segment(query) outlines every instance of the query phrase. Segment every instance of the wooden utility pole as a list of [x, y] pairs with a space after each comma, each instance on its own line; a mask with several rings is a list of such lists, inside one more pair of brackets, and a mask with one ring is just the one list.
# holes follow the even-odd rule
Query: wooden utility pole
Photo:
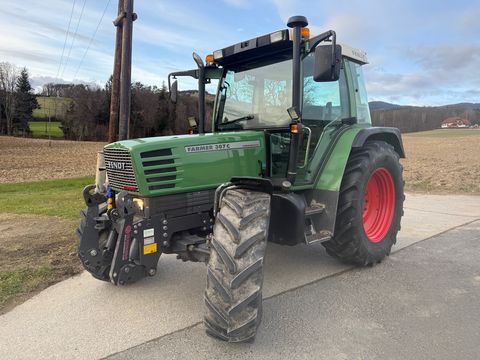
[[112, 81], [110, 112], [109, 125], [108, 142], [110, 143], [116, 141], [117, 137], [119, 116], [120, 96], [119, 98], [120, 88], [121, 57], [122, 51], [122, 40], [123, 28], [121, 19], [124, 17], [123, 0], [118, 0], [118, 18], [113, 22], [116, 27], [116, 35], [114, 59], [114, 63]]
[[123, 10], [124, 16], [122, 20], [122, 47], [120, 83], [120, 104], [119, 127], [119, 140], [123, 140], [129, 138], [129, 124], [131, 100], [131, 69], [132, 47], [132, 42], [133, 22], [136, 18], [136, 14], [133, 13], [133, 0], [124, 0], [124, 6]]

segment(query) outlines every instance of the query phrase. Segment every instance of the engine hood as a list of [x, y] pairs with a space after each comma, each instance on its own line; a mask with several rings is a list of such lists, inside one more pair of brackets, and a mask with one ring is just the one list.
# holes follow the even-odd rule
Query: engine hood
[[137, 195], [148, 197], [175, 193], [196, 191], [215, 188], [220, 184], [227, 181], [233, 176], [259, 176], [261, 168], [265, 166], [265, 138], [263, 132], [258, 131], [233, 132], [170, 136], [126, 140], [106, 145], [104, 149], [106, 168], [110, 186], [117, 191], [124, 190]]

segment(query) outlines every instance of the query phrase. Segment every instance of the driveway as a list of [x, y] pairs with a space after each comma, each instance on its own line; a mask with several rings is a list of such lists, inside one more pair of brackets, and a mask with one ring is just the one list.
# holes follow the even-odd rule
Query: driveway
[[[479, 291], [475, 276], [480, 276], [480, 267], [475, 261], [479, 252], [479, 241], [480, 197], [407, 194], [401, 232], [393, 255], [377, 267], [357, 270], [341, 264], [327, 256], [321, 245], [311, 246], [283, 247], [271, 244], [267, 250], [264, 295], [265, 299], [264, 318], [256, 343], [249, 345], [230, 345], [219, 343], [205, 336], [201, 323], [203, 311], [203, 291], [206, 280], [204, 264], [180, 262], [174, 255], [161, 257], [157, 276], [127, 287], [117, 287], [95, 280], [87, 272], [53, 286], [0, 317], [0, 347], [4, 359], [74, 358], [83, 359], [101, 358], [114, 354], [119, 357], [160, 358], [222, 358], [228, 355], [239, 358], [255, 355], [268, 358], [289, 357], [318, 358], [322, 355], [331, 358], [392, 357], [385, 351], [398, 350], [398, 358], [417, 354], [416, 358], [427, 357], [432, 350], [442, 346], [435, 343], [414, 348], [410, 354], [406, 352], [407, 342], [414, 338], [427, 338], [427, 333], [437, 331], [436, 339], [456, 342], [467, 351], [474, 351], [467, 337], [460, 342], [462, 323], [456, 327], [446, 327], [456, 319], [472, 318], [467, 329], [473, 336], [479, 332], [472, 319], [480, 319], [478, 312], [467, 304], [450, 302], [455, 297], [449, 293], [440, 305], [430, 302], [437, 294], [432, 291], [441, 284], [432, 281], [441, 281], [437, 271], [449, 268], [442, 273], [458, 276], [445, 279], [444, 288], [449, 289], [466, 276], [470, 276], [472, 287], [457, 285], [459, 297], [478, 299]], [[421, 251], [423, 244], [450, 244], [450, 250]], [[464, 249], [464, 253], [445, 258], [452, 249]], [[439, 323], [424, 321], [434, 317], [446, 320]], [[424, 296], [416, 294], [423, 289], [431, 291]], [[452, 330], [444, 333], [438, 331], [443, 328]], [[423, 327], [415, 329], [413, 323]], [[403, 252], [395, 253], [408, 246]]]

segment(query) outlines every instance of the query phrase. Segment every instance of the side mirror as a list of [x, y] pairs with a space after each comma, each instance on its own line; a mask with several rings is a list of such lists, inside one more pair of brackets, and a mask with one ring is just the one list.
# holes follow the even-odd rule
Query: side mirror
[[170, 99], [172, 103], [176, 104], [177, 100], [177, 93], [178, 87], [177, 80], [174, 80], [171, 85], [170, 92]]
[[195, 52], [193, 52], [192, 55], [193, 58], [199, 69], [200, 68], [204, 68], [204, 64], [202, 58]]
[[336, 81], [339, 79], [341, 66], [341, 45], [322, 45], [315, 48], [315, 52], [314, 81], [319, 82], [327, 82]]

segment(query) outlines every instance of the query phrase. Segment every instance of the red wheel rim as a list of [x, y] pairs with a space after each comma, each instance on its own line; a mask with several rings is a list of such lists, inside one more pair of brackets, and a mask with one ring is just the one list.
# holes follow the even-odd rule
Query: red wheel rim
[[364, 192], [364, 203], [362, 217], [364, 230], [367, 237], [372, 243], [377, 243], [383, 240], [389, 229], [393, 218], [395, 207], [395, 187], [392, 175], [386, 168], [378, 168], [371, 174]]

